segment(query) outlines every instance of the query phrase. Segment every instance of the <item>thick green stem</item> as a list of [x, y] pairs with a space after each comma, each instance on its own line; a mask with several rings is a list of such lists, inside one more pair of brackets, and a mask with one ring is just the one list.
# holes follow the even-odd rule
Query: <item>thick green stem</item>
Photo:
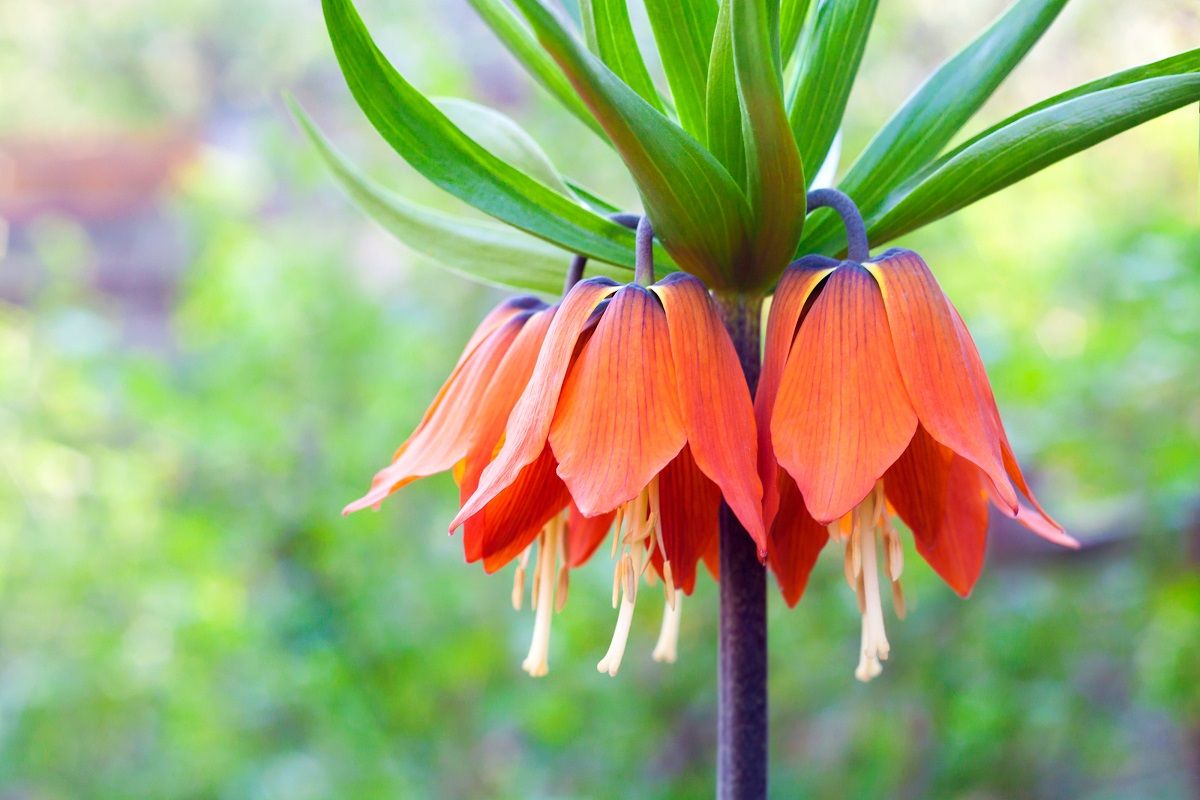
[[[755, 544], [727, 505], [722, 503], [720, 518], [720, 608], [717, 795], [722, 800], [760, 800], [767, 795], [768, 740], [766, 593], [766, 569], [759, 561]], [[738, 352], [745, 377], [753, 395], [759, 378], [761, 297], [726, 295], [717, 297], [726, 326]]]

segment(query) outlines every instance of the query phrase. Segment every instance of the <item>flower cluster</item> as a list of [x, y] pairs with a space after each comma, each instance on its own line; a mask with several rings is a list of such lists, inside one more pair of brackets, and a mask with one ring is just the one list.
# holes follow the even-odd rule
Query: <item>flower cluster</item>
[[983, 566], [989, 502], [1039, 535], [1068, 547], [1075, 543], [1038, 505], [1014, 458], [977, 351], [961, 319], [922, 260], [910, 251], [892, 250], [874, 260], [801, 259], [785, 270], [769, 313], [761, 379], [753, 398], [714, 299], [698, 278], [682, 273], [624, 286], [600, 277], [577, 281], [556, 306], [526, 296], [505, 301], [485, 318], [417, 428], [347, 513], [374, 505], [414, 479], [451, 469], [460, 487], [461, 508], [449, 529], [462, 529], [465, 557], [492, 572], [517, 561], [512, 603], [519, 610], [524, 602], [526, 576], [532, 571], [533, 640], [523, 668], [535, 677], [547, 672], [551, 619], [566, 603], [570, 571], [588, 561], [611, 533], [614, 564], [612, 602], [619, 611], [611, 643], [597, 669], [616, 676], [625, 650], [640, 584], [662, 585], [664, 614], [655, 660], [675, 660], [682, 596], [692, 592], [701, 562], [717, 578], [719, 507], [725, 502], [775, 574], [788, 605], [798, 603], [817, 555], [832, 537], [844, 550], [846, 580], [856, 593], [863, 621], [858, 678], [877, 676], [889, 649], [884, 628], [880, 562], [899, 616], [904, 607], [900, 584], [904, 550], [894, 518], [911, 530], [917, 551], [957, 593], [969, 594]]

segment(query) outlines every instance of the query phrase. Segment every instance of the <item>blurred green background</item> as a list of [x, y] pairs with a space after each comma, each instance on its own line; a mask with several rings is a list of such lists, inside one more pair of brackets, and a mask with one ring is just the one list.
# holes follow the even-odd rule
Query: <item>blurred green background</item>
[[[456, 495], [446, 476], [405, 489], [378, 513], [339, 517], [415, 423], [480, 316], [501, 294], [457, 279], [409, 253], [343, 199], [285, 113], [279, 92], [290, 88], [345, 151], [409, 197], [461, 211], [391, 155], [356, 109], [335, 66], [315, 1], [62, 0], [0, 7], [0, 798], [705, 797], [713, 788], [716, 591], [708, 581], [684, 609], [680, 664], [666, 668], [649, 660], [659, 620], [655, 602], [641, 606], [623, 670], [614, 681], [594, 670], [611, 634], [610, 565], [602, 556], [576, 576], [567, 610], [555, 620], [550, 677], [532, 681], [520, 669], [533, 617], [508, 608], [512, 568], [492, 578], [462, 563], [461, 543], [444, 535]], [[1087, 545], [1079, 555], [1058, 553], [1003, 525], [994, 526], [988, 567], [972, 599], [961, 602], [914, 556], [906, 573], [910, 617], [889, 623], [894, 658], [870, 686], [852, 680], [860, 628], [838, 558], [828, 553], [796, 611], [771, 597], [772, 788], [777, 797], [1159, 798], [1200, 796], [1200, 226], [1197, 222], [1197, 109], [1189, 107], [1125, 134], [905, 240], [926, 255], [970, 324], [988, 363], [1008, 428], [1046, 503]], [[614, 157], [530, 83], [462, 2], [362, 0], [362, 13], [399, 68], [426, 92], [476, 98], [521, 120], [563, 170], [633, 207], [634, 195]], [[1178, 0], [1076, 0], [969, 131], [1065, 87], [1200, 44], [1200, 8]], [[850, 110], [845, 153], [853, 154], [919, 80], [1003, 8], [999, 0], [957, 3], [883, 3]]]

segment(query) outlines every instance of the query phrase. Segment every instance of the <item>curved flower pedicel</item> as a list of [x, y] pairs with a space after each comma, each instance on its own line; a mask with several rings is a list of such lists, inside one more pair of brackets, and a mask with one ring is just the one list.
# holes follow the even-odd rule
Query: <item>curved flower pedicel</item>
[[[597, 669], [615, 676], [625, 650], [640, 577], [650, 569], [664, 584], [666, 611], [657, 657], [673, 656], [679, 609], [678, 592], [691, 593], [700, 559], [715, 567], [719, 502], [723, 496], [764, 554], [766, 541], [761, 516], [761, 485], [755, 470], [754, 410], [735, 352], [705, 286], [694, 277], [677, 272], [649, 287], [593, 277], [573, 287], [552, 321], [532, 375], [506, 426], [503, 446], [481, 475], [476, 492], [466, 501], [451, 528], [528, 496], [537, 497], [562, 482], [583, 517], [601, 520], [592, 530], [594, 540], [581, 537], [576, 550], [586, 559], [613, 520], [615, 552], [620, 549], [614, 576], [613, 601], [621, 606], [612, 644]], [[481, 543], [485, 562], [500, 565], [530, 546], [530, 536], [494, 536]], [[539, 605], [538, 630], [548, 637], [549, 617]]]
[[866, 260], [865, 234], [857, 248], [852, 234], [851, 261], [809, 256], [788, 268], [780, 282], [769, 318], [764, 368], [756, 401], [766, 520], [770, 528], [770, 561], [789, 605], [798, 602], [817, 554], [830, 536], [844, 543], [847, 580], [857, 593], [863, 620], [861, 659], [855, 676], [864, 681], [878, 674], [890, 648], [884, 630], [877, 563], [881, 549], [898, 616], [904, 616], [900, 583], [903, 548], [889, 517], [896, 513], [912, 530], [918, 552], [955, 591], [966, 597], [982, 570], [988, 522], [988, 501], [1045, 539], [1071, 548], [1078, 545], [1038, 504], [1020, 470], [1005, 433], [981, 360], [965, 325], [922, 259], [912, 251], [891, 249], [876, 260]]

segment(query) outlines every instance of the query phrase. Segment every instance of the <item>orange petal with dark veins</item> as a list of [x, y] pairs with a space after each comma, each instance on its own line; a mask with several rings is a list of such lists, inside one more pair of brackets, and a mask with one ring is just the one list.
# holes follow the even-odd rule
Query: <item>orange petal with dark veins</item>
[[857, 263], [845, 262], [829, 278], [801, 325], [781, 380], [779, 394], [771, 418], [771, 434], [779, 464], [793, 477], [811, 514], [818, 522], [827, 523], [842, 517], [864, 499], [907, 446], [917, 426], [917, 417], [908, 397], [892, 345], [884, 305], [873, 277]]
[[582, 566], [593, 554], [609, 533], [617, 512], [610, 512], [592, 517], [584, 517], [572, 501], [570, 508], [566, 536], [566, 553], [567, 565], [573, 569]]
[[391, 493], [417, 479], [448, 470], [469, 454], [471, 447], [471, 427], [486, 394], [486, 389], [513, 342], [517, 339], [529, 316], [529, 311], [512, 316], [493, 330], [462, 361], [443, 386], [415, 432], [396, 452], [391, 464], [377, 473], [367, 494], [346, 506], [342, 513], [347, 514], [379, 503]]
[[527, 548], [550, 519], [565, 509], [570, 500], [566, 487], [556, 475], [553, 455], [547, 444], [539, 457], [520, 471], [516, 480], [502, 490], [478, 513], [467, 519], [464, 525], [464, 545], [467, 561], [474, 561], [483, 558], [485, 570], [490, 573], [499, 569]]
[[564, 299], [551, 322], [532, 374], [509, 418], [505, 430], [504, 443], [496, 457], [483, 471], [477, 488], [466, 501], [449, 527], [452, 531], [480, 510], [515, 481], [523, 469], [542, 454], [564, 381], [575, 352], [577, 342], [596, 306], [614, 291], [616, 283], [602, 278], [591, 278], [576, 284]]
[[736, 351], [708, 291], [697, 278], [681, 273], [674, 273], [650, 288], [660, 298], [666, 313], [679, 400], [690, 453], [700, 471], [719, 487], [723, 497], [757, 545], [761, 554], [765, 554], [766, 536], [762, 518], [762, 486], [757, 474], [757, 444], [753, 404]]
[[815, 292], [824, 280], [840, 262], [817, 255], [803, 257], [785, 271], [779, 282], [772, 300], [768, 317], [762, 368], [754, 399], [758, 442], [758, 470], [764, 493], [764, 524], [769, 530], [779, 506], [779, 491], [776, 484], [778, 466], [770, 432], [770, 419], [776, 400], [785, 365], [803, 314]]
[[985, 475], [976, 465], [934, 440], [923, 428], [919, 428], [911, 445], [884, 478], [884, 488], [888, 501], [912, 531], [918, 552], [955, 592], [965, 597], [970, 593], [982, 570], [986, 551], [988, 520], [988, 494]]
[[[712, 549], [719, 538], [719, 514], [721, 499], [721, 489], [705, 475], [695, 462], [689, 447], [685, 447], [680, 453], [659, 475], [659, 498], [663, 535], [663, 544], [671, 564], [674, 584], [687, 595], [694, 590], [698, 562]], [[662, 554], [656, 546], [651, 556], [654, 568], [661, 577], [663, 571]]]
[[792, 608], [799, 602], [806, 588], [812, 568], [828, 539], [827, 527], [819, 523], [811, 516], [795, 483], [787, 473], [781, 470], [776, 480], [780, 490], [779, 509], [770, 533], [768, 553], [768, 563], [777, 578], [786, 603]]
[[933, 438], [983, 469], [995, 484], [1002, 503], [1015, 512], [1018, 500], [1004, 468], [1000, 445], [1001, 431], [989, 408], [985, 395], [987, 377], [968, 333], [956, 325], [954, 309], [923, 260], [913, 252], [896, 249], [865, 265], [879, 282], [900, 369], [913, 406], [922, 425]]
[[636, 496], [685, 445], [686, 435], [679, 405], [666, 318], [658, 300], [644, 287], [629, 284], [615, 293], [591, 337], [580, 352], [565, 382], [548, 438], [558, 462], [558, 471], [584, 515], [595, 515], [613, 510]]

